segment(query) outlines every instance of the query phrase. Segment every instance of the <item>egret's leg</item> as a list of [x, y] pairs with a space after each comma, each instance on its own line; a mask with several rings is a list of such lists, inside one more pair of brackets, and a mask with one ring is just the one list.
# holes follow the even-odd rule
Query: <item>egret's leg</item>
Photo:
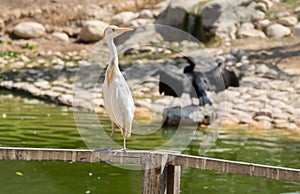
[[122, 151], [126, 152], [126, 139], [127, 138], [123, 137], [123, 146]]
[[123, 132], [123, 146], [122, 151], [126, 152], [126, 143], [125, 130], [126, 129], [122, 128]]
[[115, 125], [113, 121], [112, 124], [112, 131], [110, 137], [110, 142], [108, 147], [101, 149], [97, 149], [93, 151], [95, 152], [101, 152], [108, 151], [112, 151], [112, 145], [113, 137], [115, 130]]
[[113, 121], [112, 123], [112, 130], [110, 138], [110, 141], [109, 148], [112, 149], [112, 143], [115, 130], [115, 125]]

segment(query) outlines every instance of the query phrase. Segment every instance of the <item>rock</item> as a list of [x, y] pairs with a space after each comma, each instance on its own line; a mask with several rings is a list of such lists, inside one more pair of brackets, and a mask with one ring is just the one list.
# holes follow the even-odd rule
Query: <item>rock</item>
[[154, 6], [152, 9], [152, 12], [155, 17], [157, 17], [161, 15], [161, 14], [167, 10], [167, 8], [169, 5], [171, 1], [172, 0], [166, 0], [162, 1]]
[[51, 36], [57, 40], [60, 41], [65, 42], [69, 42], [69, 37], [66, 33], [58, 32], [53, 32]]
[[246, 100], [250, 100], [252, 97], [250, 94], [246, 93], [245, 93], [241, 96], [240, 97], [240, 98]]
[[82, 41], [87, 42], [94, 42], [99, 40], [102, 38], [105, 28], [109, 25], [105, 23], [97, 20], [92, 20], [84, 22], [83, 26], [79, 35], [79, 39]]
[[294, 26], [296, 25], [298, 21], [297, 17], [293, 16], [285, 16], [287, 17], [283, 17], [279, 18], [278, 23], [279, 23], [285, 26]]
[[271, 0], [255, 0], [259, 3], [257, 4], [262, 3], [264, 3], [266, 5], [267, 9], [270, 9], [272, 7], [273, 3]]
[[256, 120], [246, 120], [246, 122], [252, 130], [253, 129], [258, 129], [262, 130], [271, 129], [272, 127], [272, 125], [270, 121], [264, 120], [254, 121]]
[[262, 116], [255, 116], [254, 119], [258, 121], [267, 121], [271, 122], [273, 120], [268, 116], [260, 115]]
[[264, 33], [264, 32], [261, 31], [254, 28], [254, 25], [251, 23], [243, 23], [241, 27], [239, 28], [238, 33], [238, 37], [240, 38], [244, 38], [255, 37], [264, 38], [266, 37]]
[[268, 68], [265, 64], [261, 64], [257, 66], [255, 72], [256, 73], [262, 75], [266, 74], [269, 70], [269, 66]]
[[276, 12], [276, 17], [279, 18], [290, 16], [290, 12], [288, 11], [282, 11], [277, 13]]
[[257, 9], [253, 15], [252, 13], [252, 21], [254, 21], [263, 20], [265, 17], [265, 13], [262, 11], [258, 10]]
[[35, 82], [34, 85], [39, 88], [45, 90], [47, 90], [51, 88], [51, 86], [48, 81], [44, 80], [39, 80]]
[[294, 35], [298, 37], [300, 37], [300, 23], [298, 23], [298, 24], [294, 26]]
[[246, 112], [240, 110], [232, 109], [228, 109], [225, 111], [227, 111], [231, 114], [235, 115], [237, 118], [242, 119], [252, 119], [252, 116]]
[[226, 101], [222, 101], [224, 102], [219, 103], [218, 108], [220, 111], [227, 110], [225, 109], [232, 108], [234, 106], [233, 103]]
[[81, 30], [81, 29], [77, 27], [72, 27], [66, 26], [62, 28], [62, 31], [68, 35], [70, 37], [77, 37], [79, 34]]
[[184, 27], [185, 20], [188, 13], [192, 12], [193, 7], [197, 5], [199, 3], [203, 1], [201, 0], [172, 0], [169, 4], [165, 11], [160, 14], [157, 18], [156, 23], [160, 24], [167, 25], [174, 27], [181, 28], [183, 25]]
[[258, 2], [256, 6], [255, 7], [256, 9], [261, 11], [265, 12], [269, 9], [268, 8], [266, 4], [262, 2]]
[[294, 10], [295, 15], [296, 14], [300, 13], [300, 6], [296, 7]]
[[268, 130], [272, 128], [272, 125], [270, 121], [264, 120], [260, 120], [259, 122], [259, 126], [263, 129]]
[[45, 27], [41, 24], [34, 22], [24, 22], [17, 24], [13, 29], [13, 33], [16, 37], [21, 38], [35, 38], [40, 37], [46, 33], [46, 31]]
[[13, 81], [1, 81], [0, 84], [0, 86], [10, 90], [11, 89], [15, 86], [12, 85], [14, 84]]
[[161, 114], [165, 111], [164, 110], [166, 107], [162, 105], [156, 104], [151, 104], [149, 108], [151, 111], [152, 112], [159, 113], [157, 114]]
[[229, 116], [227, 116], [223, 119], [222, 124], [222, 128], [229, 128], [231, 129], [238, 126], [239, 120], [234, 117], [231, 115]]
[[300, 108], [293, 108], [295, 107], [288, 109], [287, 112], [293, 115], [296, 115], [300, 117]]
[[[71, 106], [73, 102], [73, 95], [67, 94], [63, 94], [59, 96], [58, 95], [57, 101], [62, 104], [66, 105]], [[94, 105], [100, 106], [101, 105], [97, 105], [99, 104], [94, 102]]]
[[129, 25], [129, 26], [134, 27], [136, 27], [145, 26], [149, 24], [153, 24], [154, 23], [154, 19], [138, 18], [139, 19], [132, 20]]
[[286, 121], [290, 120], [288, 119], [291, 118], [291, 115], [287, 113], [273, 113], [272, 116], [274, 119], [278, 119]]
[[270, 105], [276, 107], [281, 108], [285, 108], [286, 107], [286, 103], [280, 100], [271, 100], [270, 103]]
[[262, 102], [253, 100], [253, 98], [249, 99], [248, 101], [246, 101], [244, 105], [246, 106], [250, 106], [258, 109], [262, 109], [264, 105]]
[[177, 107], [165, 108], [163, 112], [163, 126], [178, 126], [179, 124], [182, 126], [187, 125], [192, 126], [196, 126], [200, 124], [209, 124], [211, 116], [210, 113], [204, 111], [200, 111], [198, 106], [187, 106], [183, 108], [179, 107]]
[[129, 11], [126, 11], [122, 12], [113, 16], [111, 20], [111, 23], [115, 25], [121, 25], [128, 24], [131, 20], [136, 19], [139, 15], [140, 14]]
[[275, 128], [288, 129], [292, 130], [300, 128], [294, 123], [282, 122], [284, 123], [277, 123], [275, 126]]
[[[150, 110], [148, 109], [150, 108], [140, 107], [135, 107], [134, 112], [134, 118], [138, 120], [143, 123], [151, 122], [152, 118], [152, 114]], [[144, 121], [141, 121], [142, 120]]]
[[255, 113], [254, 114], [254, 118], [257, 117], [262, 116], [272, 118], [272, 110], [266, 109], [261, 109], [261, 110]]
[[243, 104], [236, 104], [234, 107], [235, 109], [246, 112], [246, 113], [253, 112], [257, 112], [258, 110], [258, 108], [251, 106], [246, 106]]
[[271, 21], [267, 19], [262, 19], [264, 20], [258, 20], [255, 24], [256, 28], [261, 30], [264, 29], [271, 24]]
[[135, 100], [135, 106], [137, 106], [149, 108], [151, 103], [151, 99], [147, 98], [143, 99]]
[[10, 68], [14, 69], [18, 69], [24, 67], [25, 65], [25, 63], [21, 61], [16, 61], [18, 62], [15, 62], [11, 64], [10, 63]]
[[174, 97], [168, 96], [164, 96], [166, 97], [160, 98], [154, 101], [155, 104], [161, 104], [159, 105], [169, 106], [173, 98]]
[[287, 27], [284, 26], [280, 24], [274, 23], [276, 24], [273, 24], [267, 27], [266, 32], [268, 36], [276, 38], [280, 38], [285, 36], [289, 36], [291, 34], [291, 30]]
[[143, 9], [140, 13], [140, 18], [152, 19], [153, 18], [153, 14], [150, 10], [146, 9]]
[[235, 34], [237, 30], [241, 23], [251, 22], [253, 20], [253, 16], [258, 15], [255, 8], [256, 2], [251, 2], [246, 5], [242, 5], [241, 1], [221, 0], [212, 0], [207, 3], [202, 7], [201, 11], [202, 21], [204, 28], [209, 29], [217, 36], [221, 38], [230, 39], [235, 39]]
[[300, 116], [297, 118], [293, 118], [293, 122], [299, 126], [300, 129]]

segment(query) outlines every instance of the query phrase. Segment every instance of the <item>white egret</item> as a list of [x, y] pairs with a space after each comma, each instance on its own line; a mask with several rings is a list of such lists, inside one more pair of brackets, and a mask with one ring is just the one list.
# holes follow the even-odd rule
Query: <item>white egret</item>
[[131, 92], [128, 85], [119, 68], [118, 61], [118, 55], [116, 47], [114, 43], [113, 39], [119, 35], [125, 32], [133, 30], [132, 28], [122, 28], [115, 26], [110, 26], [105, 29], [104, 34], [104, 38], [109, 48], [110, 53], [110, 57], [105, 75], [105, 79], [102, 88], [104, 101], [104, 105], [109, 116], [112, 124], [112, 129], [110, 139], [110, 144], [107, 150], [112, 150], [112, 140], [115, 130], [115, 124], [120, 128], [123, 139], [123, 146], [122, 150], [126, 152], [126, 138], [131, 136], [131, 132], [132, 122], [134, 115], [134, 104]]

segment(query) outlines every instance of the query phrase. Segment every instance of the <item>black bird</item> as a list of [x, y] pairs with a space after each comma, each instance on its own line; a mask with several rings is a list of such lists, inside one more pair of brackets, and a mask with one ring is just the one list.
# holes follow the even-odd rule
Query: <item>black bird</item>
[[232, 87], [239, 87], [239, 80], [237, 76], [233, 70], [226, 66], [223, 62], [219, 61], [217, 66], [209, 71], [204, 72], [196, 71], [194, 70], [196, 65], [193, 59], [189, 57], [185, 56], [182, 57], [187, 61], [189, 65], [184, 68], [184, 73], [192, 72], [201, 78], [202, 82], [205, 84], [205, 88], [208, 92], [209, 91], [219, 92], [224, 90], [231, 86]]
[[208, 98], [205, 90], [205, 86], [203, 82], [200, 77], [204, 77], [203, 76], [199, 76], [200, 72], [198, 73], [194, 72], [195, 64], [193, 60], [190, 58], [185, 56], [182, 58], [186, 59], [189, 64], [189, 66], [186, 66], [184, 69], [183, 73], [189, 77], [196, 94], [196, 96], [190, 93], [190, 96], [193, 97], [198, 97], [199, 101], [199, 106], [203, 106], [207, 104], [212, 105], [211, 101]]
[[189, 65], [184, 68], [183, 74], [179, 74], [175, 72], [169, 70], [161, 69], [157, 71], [154, 75], [160, 75], [159, 88], [160, 95], [161, 94], [177, 97], [179, 97], [184, 93], [188, 93], [191, 98], [196, 97], [199, 99], [199, 105], [203, 106], [207, 104], [212, 105], [211, 101], [207, 97], [206, 91], [212, 91], [219, 92], [224, 90], [230, 86], [237, 87], [239, 86], [239, 82], [237, 77], [233, 71], [227, 68], [221, 63], [218, 64], [218, 66], [207, 72], [203, 72], [195, 71], [195, 63], [192, 58], [184, 56], [183, 58], [187, 61]]

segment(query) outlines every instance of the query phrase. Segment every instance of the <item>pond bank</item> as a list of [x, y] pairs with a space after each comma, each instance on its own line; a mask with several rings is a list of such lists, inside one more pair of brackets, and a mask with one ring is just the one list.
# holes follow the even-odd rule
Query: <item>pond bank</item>
[[[222, 126], [232, 128], [246, 127], [260, 129], [284, 128], [300, 132], [300, 76], [289, 76], [274, 66], [265, 64], [251, 64], [248, 59], [248, 55], [246, 51], [236, 48], [228, 52], [212, 50], [214, 58], [224, 61], [226, 64], [237, 71], [241, 78], [239, 88], [230, 88], [223, 92], [211, 95], [214, 106], [210, 107], [202, 107], [198, 108], [194, 106], [193, 110], [187, 108], [183, 108], [180, 117], [189, 122], [202, 122], [205, 117], [205, 112], [213, 108], [222, 118]], [[3, 61], [8, 61], [0, 74], [0, 88], [16, 92], [20, 92], [61, 105], [80, 107], [95, 111], [103, 110], [102, 90], [100, 85], [86, 82], [82, 83], [82, 91], [78, 92], [81, 95], [74, 98], [74, 82], [76, 79], [76, 73], [84, 62], [84, 52], [71, 52], [66, 54], [58, 53], [29, 58], [24, 55], [19, 55], [15, 57], [9, 57], [5, 56], [0, 58]], [[149, 118], [152, 114], [162, 114], [166, 108], [171, 107], [182, 106], [180, 99], [166, 96], [161, 96], [158, 91], [157, 78], [150, 76], [154, 71], [164, 65], [173, 65], [177, 62], [170, 60], [150, 60], [140, 62], [134, 66], [134, 74], [140, 74], [137, 72], [145, 72], [138, 78], [130, 75], [130, 68], [125, 69], [124, 73], [127, 74], [127, 78], [135, 99], [136, 113]], [[93, 79], [99, 80], [99, 75], [104, 70], [98, 65], [87, 65], [86, 68], [91, 72], [96, 72]], [[198, 103], [189, 99], [185, 101], [185, 106]], [[90, 77], [87, 73], [86, 77]]]

